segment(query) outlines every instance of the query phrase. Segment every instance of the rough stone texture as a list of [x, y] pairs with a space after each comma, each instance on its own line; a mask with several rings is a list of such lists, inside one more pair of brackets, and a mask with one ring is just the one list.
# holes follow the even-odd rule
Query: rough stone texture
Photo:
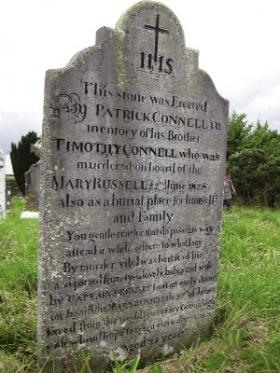
[[6, 210], [6, 182], [5, 177], [6, 179], [5, 170], [5, 156], [4, 152], [0, 149], [0, 218], [5, 216]]
[[32, 165], [31, 166], [27, 172], [25, 172], [25, 192], [28, 203], [29, 208], [33, 208], [38, 209], [39, 204], [40, 188], [40, 161], [38, 161], [38, 162]]
[[121, 358], [133, 356], [140, 352], [145, 362], [173, 352], [182, 344], [187, 345], [198, 335], [207, 334], [213, 315], [216, 293], [216, 283], [226, 139], [226, 125], [228, 114], [228, 102], [218, 94], [210, 77], [198, 67], [198, 52], [185, 47], [183, 32], [179, 21], [171, 11], [161, 4], [145, 1], [137, 4], [126, 12], [114, 30], [105, 27], [97, 31], [96, 45], [77, 54], [64, 69], [48, 71], [46, 77], [44, 119], [42, 146], [41, 249], [39, 265], [39, 344], [56, 355], [65, 355], [67, 350], [90, 349], [95, 357], [105, 361], [115, 354]]

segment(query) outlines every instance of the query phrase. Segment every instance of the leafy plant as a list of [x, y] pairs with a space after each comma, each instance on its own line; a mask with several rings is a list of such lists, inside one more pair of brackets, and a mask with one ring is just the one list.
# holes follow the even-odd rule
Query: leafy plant
[[280, 134], [276, 131], [270, 129], [267, 121], [263, 124], [259, 122], [254, 126], [246, 121], [246, 115], [233, 113], [229, 121], [228, 128], [228, 144], [227, 148], [228, 168], [232, 177], [239, 200], [243, 203], [248, 204], [269, 207], [280, 207]]

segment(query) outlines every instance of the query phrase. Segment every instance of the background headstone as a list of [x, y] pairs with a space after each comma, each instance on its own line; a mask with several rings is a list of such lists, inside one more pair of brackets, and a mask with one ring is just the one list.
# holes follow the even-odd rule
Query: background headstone
[[6, 184], [5, 165], [5, 156], [4, 152], [0, 149], [0, 217], [6, 216], [5, 215], [6, 211]]
[[182, 345], [190, 344], [196, 336], [207, 334], [213, 316], [216, 294], [216, 284], [226, 140], [226, 124], [228, 116], [228, 102], [218, 94], [210, 77], [198, 67], [198, 51], [185, 48], [183, 32], [179, 21], [171, 11], [161, 4], [145, 1], [137, 4], [126, 12], [114, 30], [104, 27], [97, 32], [96, 46], [88, 48], [77, 54], [64, 69], [48, 71], [46, 76], [41, 168], [42, 203], [41, 208], [41, 251], [39, 265], [39, 344], [50, 353], [63, 356], [68, 351], [84, 348], [93, 351], [95, 357], [108, 361], [114, 354], [122, 359], [141, 353], [143, 361], [151, 360], [174, 351]]
[[[32, 164], [27, 172], [25, 172], [25, 191], [27, 202], [27, 208], [31, 210], [38, 210], [39, 205], [40, 191], [40, 161], [39, 161], [34, 164]], [[33, 152], [39, 159], [41, 156], [41, 139], [39, 139], [35, 144], [31, 144], [31, 152]]]
[[31, 166], [27, 172], [25, 172], [25, 192], [27, 201], [27, 205], [28, 209], [38, 209], [39, 204], [40, 192], [40, 161], [38, 161], [38, 162], [32, 165]]
[[7, 208], [9, 208], [11, 203], [12, 198], [16, 197], [19, 198], [23, 198], [22, 192], [20, 190], [16, 182], [13, 172], [10, 156], [11, 155], [7, 154], [5, 156], [5, 164], [6, 184], [6, 204]]

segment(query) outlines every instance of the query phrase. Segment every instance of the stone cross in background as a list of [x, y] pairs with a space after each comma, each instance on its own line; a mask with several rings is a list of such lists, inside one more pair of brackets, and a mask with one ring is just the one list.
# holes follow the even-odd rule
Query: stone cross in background
[[198, 68], [198, 52], [185, 47], [183, 30], [176, 16], [166, 7], [159, 3], [143, 1], [128, 10], [114, 30], [104, 27], [97, 31], [96, 45], [79, 52], [65, 68], [46, 72], [44, 122], [42, 142], [41, 173], [42, 202], [41, 209], [41, 250], [39, 266], [39, 318], [38, 341], [46, 355], [66, 356], [70, 351], [84, 349], [92, 351], [96, 362], [106, 365], [114, 355], [121, 360], [141, 353], [142, 361], [152, 361], [193, 342], [197, 336], [207, 335], [213, 318], [216, 294], [223, 179], [226, 151], [226, 125], [228, 117], [228, 102], [219, 95], [209, 75]]
[[4, 152], [0, 149], [0, 218], [5, 216], [6, 210], [6, 184], [5, 165], [5, 156]]

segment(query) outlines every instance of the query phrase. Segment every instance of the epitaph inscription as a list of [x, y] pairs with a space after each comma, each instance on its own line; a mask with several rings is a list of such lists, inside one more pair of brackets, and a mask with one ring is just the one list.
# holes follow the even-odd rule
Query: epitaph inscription
[[96, 46], [81, 52], [65, 69], [48, 71], [46, 80], [42, 162], [41, 247], [39, 270], [39, 343], [49, 351], [62, 356], [67, 350], [88, 349], [101, 356], [126, 358], [141, 353], [143, 359], [149, 360], [170, 353], [183, 343], [190, 343], [196, 335], [206, 333], [213, 316], [216, 292], [218, 250], [228, 108], [228, 102], [219, 96], [209, 76], [198, 68], [196, 51], [185, 48], [181, 26], [173, 13], [161, 4], [142, 2], [130, 9], [122, 19], [115, 30], [104, 28], [98, 31]]

